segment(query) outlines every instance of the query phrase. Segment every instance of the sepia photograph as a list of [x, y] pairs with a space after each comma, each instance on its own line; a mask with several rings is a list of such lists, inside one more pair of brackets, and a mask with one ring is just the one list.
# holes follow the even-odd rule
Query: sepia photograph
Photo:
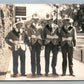
[[58, 81], [65, 80], [63, 81], [70, 80], [68, 81], [80, 80], [84, 80], [84, 32], [84, 4], [0, 4], [0, 81], [4, 80], [5, 81], [11, 81], [15, 80], [24, 81], [30, 81], [30, 80], [34, 81], [43, 80], [41, 81], [48, 80], [53, 80]]

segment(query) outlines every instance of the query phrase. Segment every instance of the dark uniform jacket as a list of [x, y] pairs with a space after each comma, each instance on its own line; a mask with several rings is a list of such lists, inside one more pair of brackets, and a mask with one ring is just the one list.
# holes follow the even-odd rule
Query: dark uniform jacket
[[42, 37], [43, 39], [42, 34], [42, 29], [36, 29], [32, 24], [31, 27], [27, 29], [27, 36], [29, 41], [29, 45], [34, 45], [37, 41], [41, 46], [42, 44]]
[[58, 28], [54, 30], [54, 33], [52, 29], [49, 25], [45, 25], [47, 26], [44, 28], [44, 43], [45, 45], [51, 42], [51, 43], [55, 45], [59, 45], [59, 40], [60, 42], [59, 37], [59, 33]]
[[67, 30], [64, 29], [64, 26], [63, 26], [60, 32], [61, 42], [61, 46], [65, 46], [66, 44], [70, 47], [72, 47], [76, 46], [76, 32], [74, 27], [70, 26], [69, 26]]
[[[24, 45], [26, 42], [26, 34], [23, 32], [21, 35], [22, 36], [20, 40], [19, 38], [20, 38], [20, 33], [15, 31], [15, 29], [13, 29], [13, 30], [9, 32], [5, 39], [7, 43], [8, 44], [12, 47], [8, 47], [13, 51], [18, 49], [20, 45], [22, 46], [23, 45], [23, 47], [25, 47], [26, 48], [25, 44], [24, 46], [23, 43]], [[25, 50], [23, 48], [22, 49]], [[16, 46], [17, 46], [17, 47], [16, 48]]]

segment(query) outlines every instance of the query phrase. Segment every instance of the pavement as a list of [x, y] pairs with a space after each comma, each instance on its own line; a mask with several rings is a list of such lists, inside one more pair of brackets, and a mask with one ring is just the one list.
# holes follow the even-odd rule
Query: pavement
[[[45, 76], [45, 63], [44, 54], [44, 50], [41, 51], [41, 62], [40, 60], [41, 68], [41, 73], [44, 75], [40, 76], [32, 77], [31, 70], [31, 63], [30, 65], [31, 62], [30, 57], [30, 53], [29, 48], [28, 48], [25, 54], [26, 54], [26, 63], [25, 68], [26, 66], [26, 72], [27, 76], [23, 77], [25, 76], [13, 77], [11, 77], [11, 74], [13, 74], [12, 67], [13, 67], [12, 64], [13, 66], [12, 61], [12, 55], [11, 58], [8, 70], [8, 72], [7, 72], [5, 80], [9, 80], [9, 81], [13, 80], [17, 81], [15, 80], [23, 81], [38, 80], [84, 80], [84, 63], [81, 62], [75, 59], [73, 59], [73, 67], [74, 75], [76, 76], [69, 76], [69, 70], [67, 65], [67, 71], [66, 76], [61, 76], [62, 74], [62, 56], [61, 52], [58, 53], [57, 60], [57, 64], [56, 68], [57, 72], [59, 75], [60, 76], [53, 76], [52, 73], [51, 62], [52, 58], [52, 54], [51, 52], [50, 59], [49, 76]], [[19, 60], [19, 64], [18, 67], [19, 65], [18, 70], [20, 74], [20, 62]]]

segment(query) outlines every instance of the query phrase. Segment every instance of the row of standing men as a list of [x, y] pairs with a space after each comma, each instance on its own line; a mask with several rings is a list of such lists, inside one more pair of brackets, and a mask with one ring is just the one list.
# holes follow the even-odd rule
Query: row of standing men
[[52, 23], [45, 25], [43, 29], [43, 27], [41, 23], [40, 25], [37, 20], [37, 22], [34, 22], [29, 25], [27, 25], [26, 23], [25, 28], [21, 27], [22, 25], [23, 24], [18, 22], [18, 23], [14, 29], [13, 27], [13, 30], [9, 32], [5, 39], [8, 45], [10, 45], [10, 47], [8, 47], [12, 50], [13, 60], [13, 77], [16, 77], [18, 74], [18, 56], [20, 56], [21, 70], [21, 74], [22, 76], [26, 76], [25, 73], [25, 57], [26, 45], [25, 45], [26, 43], [29, 47], [31, 54], [31, 68], [32, 76], [35, 76], [37, 71], [37, 75], [43, 75], [41, 74], [40, 57], [41, 47], [44, 46], [45, 46], [45, 76], [48, 76], [49, 70], [50, 54], [51, 50], [53, 55], [52, 58], [52, 64], [51, 62], [52, 69], [52, 73], [53, 75], [57, 75], [58, 77], [57, 71], [56, 73], [57, 56], [59, 50], [59, 46], [61, 46], [62, 55], [63, 59], [62, 66], [62, 76], [65, 76], [66, 75], [67, 61], [67, 57], [68, 55], [69, 69], [70, 75], [73, 76], [73, 47], [76, 46], [76, 32], [74, 27], [70, 25], [70, 23], [69, 19], [65, 19], [64, 23], [62, 24], [64, 24], [61, 29], [60, 31], [58, 27], [59, 26], [57, 26]]

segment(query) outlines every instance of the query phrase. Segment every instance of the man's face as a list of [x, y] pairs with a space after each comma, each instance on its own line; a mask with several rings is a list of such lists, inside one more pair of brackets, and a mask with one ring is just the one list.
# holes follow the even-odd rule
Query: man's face
[[22, 29], [23, 24], [22, 23], [18, 23], [17, 25], [16, 23], [16, 28], [14, 29], [18, 32], [20, 32], [21, 27]]
[[22, 23], [18, 23], [17, 25], [16, 23], [16, 27], [19, 29], [24, 25]]
[[66, 26], [69, 26], [69, 21], [66, 20], [63, 24]]

